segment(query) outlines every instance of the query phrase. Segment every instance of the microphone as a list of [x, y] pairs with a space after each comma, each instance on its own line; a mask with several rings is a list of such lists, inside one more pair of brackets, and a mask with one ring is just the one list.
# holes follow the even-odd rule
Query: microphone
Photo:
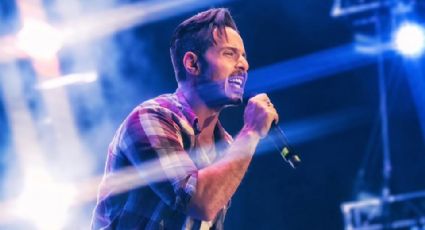
[[277, 124], [273, 122], [268, 136], [272, 141], [273, 142], [276, 149], [280, 154], [286, 162], [288, 162], [293, 169], [295, 169], [300, 165], [301, 161], [300, 157], [296, 154], [293, 152], [283, 131]]
[[[273, 122], [269, 131], [268, 138], [270, 138], [274, 145], [276, 149], [286, 162], [288, 162], [293, 169], [295, 169], [300, 165], [301, 161], [300, 157], [292, 151], [292, 149], [290, 146], [286, 136], [281, 128], [274, 122]], [[244, 107], [246, 106], [249, 99], [250, 98], [256, 95], [256, 93], [250, 93], [243, 101]]]

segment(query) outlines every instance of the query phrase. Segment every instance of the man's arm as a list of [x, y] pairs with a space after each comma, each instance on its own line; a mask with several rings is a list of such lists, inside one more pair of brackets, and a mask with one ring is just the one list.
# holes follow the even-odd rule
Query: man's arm
[[228, 149], [223, 158], [217, 162], [199, 171], [195, 194], [192, 197], [188, 206], [188, 214], [198, 219], [206, 220], [210, 220], [214, 219], [218, 212], [227, 204], [231, 197], [235, 192], [241, 181], [248, 167], [254, 153], [259, 140], [267, 134], [272, 122], [278, 120], [278, 115], [272, 105], [270, 106], [268, 97], [264, 93], [251, 98], [245, 110], [244, 119], [244, 126], [232, 145]]

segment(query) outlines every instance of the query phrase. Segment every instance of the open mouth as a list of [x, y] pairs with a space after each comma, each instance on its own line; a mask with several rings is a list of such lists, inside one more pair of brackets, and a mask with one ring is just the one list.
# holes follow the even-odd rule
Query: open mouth
[[242, 89], [244, 86], [245, 80], [245, 76], [241, 75], [236, 75], [238, 76], [233, 76], [229, 77], [228, 81], [230, 85], [231, 84], [234, 87], [238, 89]]

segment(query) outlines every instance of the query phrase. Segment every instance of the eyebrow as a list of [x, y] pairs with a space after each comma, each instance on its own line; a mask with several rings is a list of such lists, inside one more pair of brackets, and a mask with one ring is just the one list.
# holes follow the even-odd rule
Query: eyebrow
[[[229, 49], [237, 53], [240, 53], [239, 49], [235, 47], [229, 46], [223, 46], [221, 50], [228, 49]], [[247, 61], [248, 59], [246, 52], [242, 52], [241, 54]]]

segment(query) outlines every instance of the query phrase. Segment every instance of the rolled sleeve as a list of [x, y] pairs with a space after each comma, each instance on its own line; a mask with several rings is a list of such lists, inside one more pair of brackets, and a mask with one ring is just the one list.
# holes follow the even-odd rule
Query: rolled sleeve
[[[198, 175], [198, 170], [188, 153], [184, 150], [181, 131], [174, 119], [172, 112], [164, 108], [139, 108], [130, 115], [127, 121], [120, 143], [120, 147], [125, 156], [129, 159], [130, 163], [138, 168], [139, 173], [146, 176], [148, 185], [161, 199], [166, 204], [171, 208], [185, 213], [186, 210], [192, 196], [196, 191], [196, 187]], [[142, 167], [148, 165], [153, 167]]]

